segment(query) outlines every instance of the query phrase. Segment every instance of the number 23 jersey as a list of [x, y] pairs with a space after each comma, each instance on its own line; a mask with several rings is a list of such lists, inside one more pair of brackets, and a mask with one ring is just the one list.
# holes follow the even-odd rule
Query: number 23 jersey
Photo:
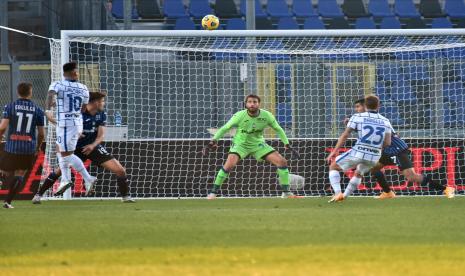
[[83, 122], [82, 121], [81, 108], [83, 104], [87, 104], [89, 101], [89, 92], [87, 87], [83, 84], [76, 81], [70, 80], [63, 80], [61, 81], [57, 81], [52, 83], [49, 88], [49, 91], [53, 91], [56, 95], [56, 116], [57, 122], [59, 127], [78, 126], [82, 126]]

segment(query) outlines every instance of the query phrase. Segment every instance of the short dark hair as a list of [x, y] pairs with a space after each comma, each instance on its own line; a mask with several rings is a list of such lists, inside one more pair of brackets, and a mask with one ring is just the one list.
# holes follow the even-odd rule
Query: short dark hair
[[90, 92], [89, 95], [89, 102], [91, 102], [99, 100], [106, 97], [107, 95], [108, 94], [104, 91], [99, 91], [95, 92]]
[[379, 107], [380, 102], [378, 97], [374, 95], [370, 95], [365, 97], [365, 104], [367, 109], [372, 110], [377, 110]]
[[19, 83], [19, 85], [17, 87], [17, 92], [20, 97], [29, 97], [31, 94], [32, 84], [27, 82], [21, 82], [23, 83]]
[[75, 62], [69, 62], [63, 65], [63, 72], [68, 73], [66, 72], [70, 72], [76, 69], [77, 69], [77, 63]]
[[260, 104], [261, 100], [260, 97], [258, 95], [252, 94], [250, 94], [246, 96], [245, 101], [246, 103], [250, 97], [251, 98], [257, 99], [257, 100]]
[[364, 105], [365, 103], [365, 99], [359, 99], [355, 101], [354, 104], [354, 105], [359, 104]]

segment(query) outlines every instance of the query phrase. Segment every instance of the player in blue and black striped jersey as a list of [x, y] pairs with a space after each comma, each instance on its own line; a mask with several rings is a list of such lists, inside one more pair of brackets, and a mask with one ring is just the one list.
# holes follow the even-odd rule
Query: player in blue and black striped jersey
[[[122, 201], [129, 203], [136, 202], [128, 195], [129, 191], [127, 176], [124, 168], [105, 148], [102, 144], [104, 136], [106, 121], [106, 115], [104, 111], [105, 98], [106, 94], [102, 92], [91, 92], [89, 102], [82, 113], [83, 123], [83, 132], [77, 143], [76, 149], [73, 153], [84, 162], [89, 159], [93, 164], [107, 169], [116, 174], [119, 191], [122, 197]], [[61, 170], [58, 168], [48, 176], [33, 199], [33, 204], [40, 204], [42, 196], [56, 181], [61, 175]], [[48, 119], [54, 123], [53, 117]]]
[[0, 123], [0, 142], [6, 130], [8, 129], [4, 149], [0, 157], [0, 170], [6, 173], [7, 177], [6, 183], [9, 187], [9, 192], [3, 205], [4, 208], [14, 208], [11, 204], [14, 197], [21, 189], [23, 182], [23, 178], [27, 171], [31, 169], [37, 154], [43, 141], [45, 136], [44, 123], [44, 114], [43, 110], [31, 101], [32, 95], [32, 84], [28, 83], [20, 83], [17, 88], [18, 100], [6, 105], [3, 112], [3, 118]]
[[[384, 174], [381, 170], [384, 166], [391, 165], [397, 165], [402, 173], [408, 181], [413, 182], [420, 183], [421, 186], [428, 186], [432, 189], [442, 191], [446, 197], [450, 198], [454, 197], [455, 192], [454, 188], [445, 186], [432, 179], [431, 175], [421, 174], [416, 173], [413, 167], [413, 164], [410, 157], [410, 152], [408, 144], [392, 129], [393, 134], [391, 140], [391, 145], [385, 148], [384, 149], [381, 157], [377, 164], [371, 169], [371, 173], [380, 185], [383, 191], [378, 198], [383, 199], [394, 198], [395, 194], [390, 187], [385, 178]], [[354, 102], [354, 108], [356, 113], [365, 112], [364, 100], [362, 99]]]

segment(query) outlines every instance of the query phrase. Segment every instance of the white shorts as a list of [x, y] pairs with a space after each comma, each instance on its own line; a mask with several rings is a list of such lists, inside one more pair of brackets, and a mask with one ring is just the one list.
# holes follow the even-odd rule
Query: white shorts
[[362, 158], [355, 156], [351, 150], [348, 151], [340, 155], [336, 158], [336, 163], [344, 172], [355, 167], [359, 174], [363, 175], [367, 173], [372, 168], [376, 165], [377, 161], [371, 160], [362, 159]]
[[62, 152], [74, 152], [76, 148], [77, 142], [81, 134], [83, 129], [82, 126], [68, 126], [64, 127], [56, 127], [56, 142], [59, 147], [59, 151]]

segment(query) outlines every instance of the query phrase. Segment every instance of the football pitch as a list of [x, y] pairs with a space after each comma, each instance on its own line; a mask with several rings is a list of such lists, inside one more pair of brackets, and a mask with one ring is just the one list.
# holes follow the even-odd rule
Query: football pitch
[[465, 196], [449, 200], [442, 197], [408, 197], [382, 201], [369, 198], [351, 198], [344, 203], [328, 204], [326, 198], [282, 199], [219, 199], [214, 201], [200, 200], [140, 200], [135, 204], [124, 204], [118, 201], [46, 201], [37, 207], [28, 201], [14, 201], [15, 210], [0, 210], [0, 275], [231, 275], [464, 275], [463, 262], [465, 258]]

